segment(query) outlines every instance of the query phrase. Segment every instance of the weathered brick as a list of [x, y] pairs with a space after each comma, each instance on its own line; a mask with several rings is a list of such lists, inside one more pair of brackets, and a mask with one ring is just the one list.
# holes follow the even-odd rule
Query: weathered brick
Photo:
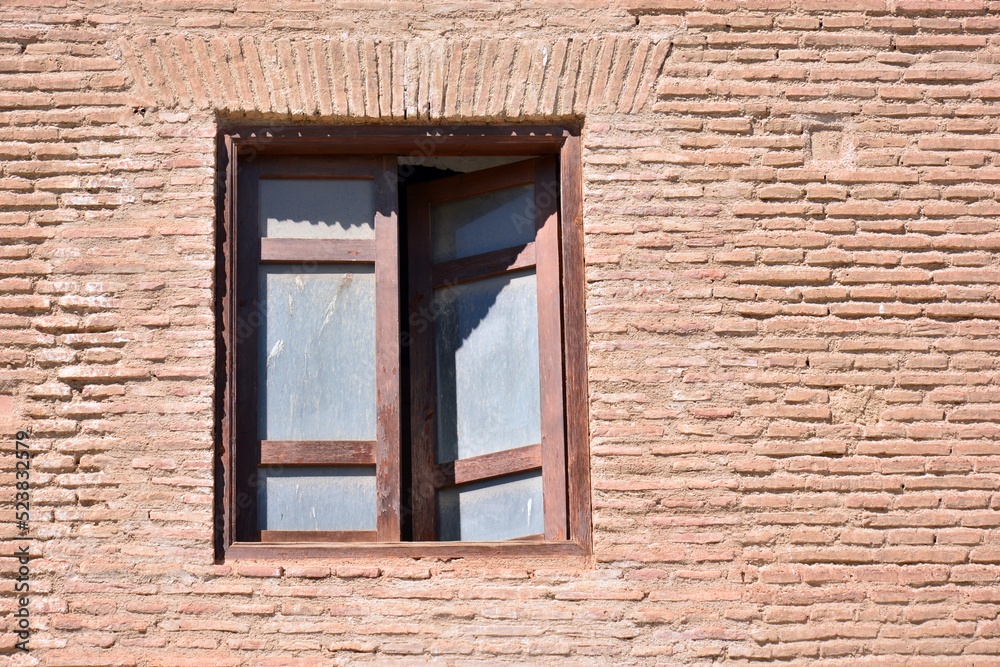
[[[995, 354], [1000, 351], [997, 99], [997, 6], [981, 0], [631, 0], [616, 8], [597, 0], [507, 3], [286, 3], [277, 8], [248, 0], [157, 0], [140, 14], [112, 2], [85, 13], [61, 0], [13, 0], [5, 9], [0, 50], [0, 409], [33, 441], [33, 532], [46, 548], [38, 562], [36, 660], [45, 665], [319, 665], [370, 661], [533, 662], [763, 662], [988, 664], [997, 652], [997, 440], [1000, 430]], [[214, 538], [216, 423], [217, 141], [222, 125], [556, 123], [569, 118], [582, 121], [587, 374], [594, 540], [592, 556], [525, 559], [388, 558], [216, 560]]]

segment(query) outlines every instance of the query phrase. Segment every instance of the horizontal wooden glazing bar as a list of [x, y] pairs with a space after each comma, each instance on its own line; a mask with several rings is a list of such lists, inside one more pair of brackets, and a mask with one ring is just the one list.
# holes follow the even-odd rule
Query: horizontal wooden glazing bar
[[434, 288], [452, 285], [532, 267], [536, 263], [534, 242], [521, 246], [511, 247], [440, 263], [433, 266], [431, 270], [431, 280]]
[[372, 465], [376, 463], [375, 449], [376, 441], [285, 441], [265, 440], [260, 442], [260, 465]]
[[542, 466], [542, 452], [540, 443], [435, 465], [433, 478], [435, 488], [455, 485], [538, 469]]
[[373, 263], [375, 259], [375, 242], [371, 240], [307, 239], [261, 238], [260, 243], [260, 261], [264, 263], [285, 262], [310, 262], [329, 263], [356, 262]]

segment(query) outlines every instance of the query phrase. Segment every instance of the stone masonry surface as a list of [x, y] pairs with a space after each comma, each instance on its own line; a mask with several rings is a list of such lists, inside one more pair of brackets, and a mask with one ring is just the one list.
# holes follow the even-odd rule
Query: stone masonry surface
[[[62, 667], [313, 666], [351, 664], [641, 664], [1000, 665], [1000, 3], [977, 0], [584, 0], [264, 2], [226, 0], [0, 0], [0, 401], [10, 425], [0, 439], [0, 489], [13, 489], [15, 430], [30, 430], [33, 451], [32, 649], [15, 651], [12, 585], [0, 590], [0, 665]], [[471, 123], [582, 120], [594, 550], [588, 558], [216, 561], [213, 548], [216, 165], [218, 128], [250, 123]], [[5, 554], [18, 531], [6, 517], [0, 527]], [[0, 574], [12, 581], [17, 561], [3, 557]]]

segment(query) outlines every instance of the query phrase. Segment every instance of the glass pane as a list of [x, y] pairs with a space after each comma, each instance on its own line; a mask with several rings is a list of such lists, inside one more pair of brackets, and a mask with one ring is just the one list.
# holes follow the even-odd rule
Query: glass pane
[[279, 238], [374, 239], [374, 183], [367, 179], [260, 179], [259, 186], [260, 236]]
[[260, 530], [376, 530], [376, 496], [375, 467], [334, 467], [260, 467], [258, 481], [258, 525]]
[[544, 533], [542, 475], [540, 470], [447, 488], [438, 492], [438, 525], [439, 539], [449, 541], [483, 541], [506, 540]]
[[533, 241], [535, 237], [536, 214], [533, 185], [529, 184], [456, 200], [433, 206], [431, 212], [433, 245], [432, 256], [434, 262], [438, 262], [475, 255], [493, 250], [522, 245]]
[[260, 439], [276, 440], [375, 440], [375, 283], [373, 267], [341, 264], [308, 271], [296, 266], [260, 266], [259, 284], [262, 321], [259, 333], [258, 367], [260, 376], [258, 422]]
[[435, 321], [437, 365], [438, 423], [437, 462], [450, 461], [540, 442], [540, 394], [536, 279], [532, 269], [436, 290], [435, 307], [439, 314]]

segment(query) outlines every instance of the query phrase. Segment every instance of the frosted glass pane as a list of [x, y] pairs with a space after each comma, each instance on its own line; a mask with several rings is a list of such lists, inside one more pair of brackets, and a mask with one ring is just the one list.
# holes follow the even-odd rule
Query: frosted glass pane
[[540, 394], [536, 279], [533, 269], [437, 290], [434, 298], [440, 312], [436, 319], [438, 427], [437, 462], [445, 462], [540, 442]]
[[260, 179], [259, 186], [260, 236], [279, 238], [374, 239], [374, 183], [367, 179]]
[[262, 530], [376, 530], [376, 482], [374, 467], [341, 467], [260, 467], [258, 481], [258, 527]]
[[475, 255], [489, 251], [522, 245], [533, 241], [535, 237], [536, 211], [534, 200], [534, 185], [528, 184], [452, 201], [433, 206], [431, 212], [433, 245], [432, 256], [434, 262], [438, 262]]
[[329, 265], [307, 273], [299, 266], [260, 266], [259, 283], [262, 322], [259, 334], [258, 369], [260, 376], [258, 422], [259, 438], [274, 440], [375, 440], [375, 321], [374, 317], [375, 283], [373, 266]]
[[544, 533], [542, 471], [536, 471], [443, 489], [438, 494], [438, 525], [439, 539], [449, 541], [483, 541], [506, 540]]

